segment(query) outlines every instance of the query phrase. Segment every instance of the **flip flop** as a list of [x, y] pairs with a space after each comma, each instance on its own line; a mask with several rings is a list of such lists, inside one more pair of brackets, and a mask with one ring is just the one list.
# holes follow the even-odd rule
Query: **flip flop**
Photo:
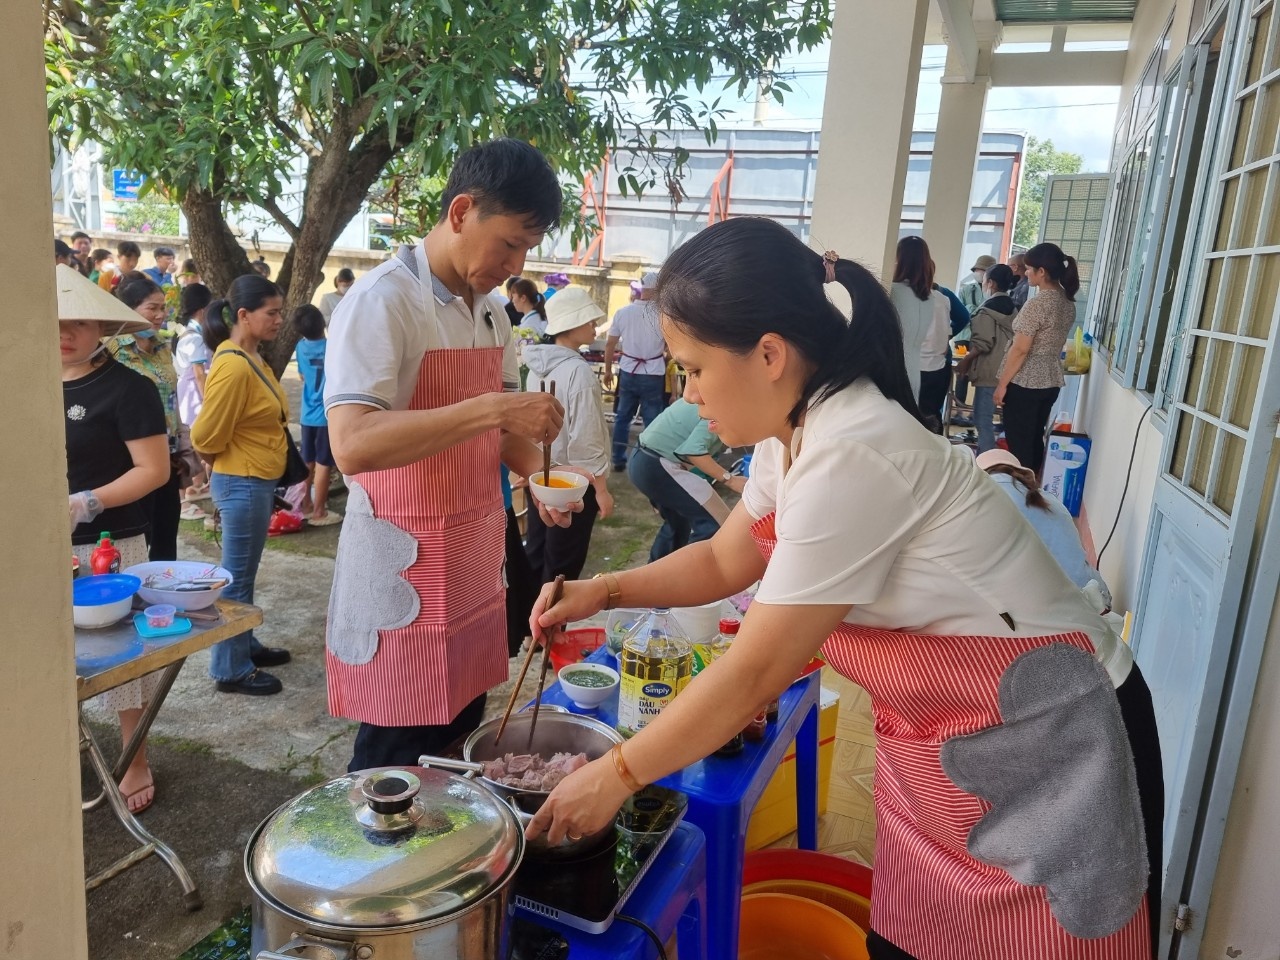
[[[155, 792], [154, 778], [152, 776], [148, 782], [136, 790], [124, 795], [126, 805], [130, 811], [135, 816], [144, 812], [151, 807], [154, 802]], [[133, 799], [148, 790], [152, 790], [152, 794], [151, 798], [135, 808], [132, 803]]]
[[188, 501], [182, 508], [180, 512], [180, 519], [186, 521], [196, 521], [204, 519], [209, 515], [193, 501]]
[[328, 526], [342, 522], [342, 515], [335, 511], [330, 510], [324, 515], [318, 518], [308, 517], [307, 519], [309, 526]]

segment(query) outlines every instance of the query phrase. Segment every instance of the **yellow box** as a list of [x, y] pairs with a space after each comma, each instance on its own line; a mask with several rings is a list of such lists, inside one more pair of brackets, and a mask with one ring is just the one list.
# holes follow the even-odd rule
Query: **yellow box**
[[[749, 822], [746, 843], [747, 850], [759, 849], [797, 830], [797, 814], [795, 748], [794, 741], [759, 800]], [[820, 693], [819, 716], [819, 768], [818, 809], [820, 815], [826, 811], [834, 754], [839, 707], [839, 693], [823, 686]]]

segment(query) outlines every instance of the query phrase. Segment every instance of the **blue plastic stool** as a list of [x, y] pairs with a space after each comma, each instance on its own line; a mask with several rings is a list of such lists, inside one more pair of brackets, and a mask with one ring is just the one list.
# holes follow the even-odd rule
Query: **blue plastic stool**
[[[686, 822], [678, 826], [620, 912], [643, 922], [653, 929], [664, 944], [675, 934], [681, 960], [704, 960], [708, 957], [706, 838], [698, 828]], [[520, 910], [520, 915], [542, 927], [556, 931], [570, 943], [570, 960], [650, 960], [658, 954], [648, 936], [639, 927], [616, 918], [605, 933], [593, 934], [571, 928], [550, 919]]]
[[[748, 824], [756, 804], [795, 739], [796, 755], [798, 846], [813, 851], [817, 846], [818, 748], [818, 720], [821, 672], [815, 671], [792, 684], [780, 699], [779, 718], [760, 743], [748, 743], [741, 754], [732, 758], [709, 757], [661, 780], [659, 784], [685, 793], [690, 799], [684, 820], [699, 827], [706, 837], [707, 883], [707, 934], [710, 946], [707, 956], [716, 960], [737, 960], [742, 878]], [[545, 690], [543, 702], [556, 704], [616, 726], [617, 695], [592, 712], [574, 707], [557, 684]], [[616, 667], [616, 658], [603, 646], [586, 659]]]

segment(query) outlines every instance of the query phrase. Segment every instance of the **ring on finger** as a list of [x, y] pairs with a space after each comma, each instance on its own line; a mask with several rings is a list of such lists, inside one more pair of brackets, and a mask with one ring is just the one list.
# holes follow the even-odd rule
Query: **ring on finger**
[[569, 841], [574, 842], [580, 841], [583, 838], [580, 836], [576, 836], [571, 833], [566, 833], [566, 836]]

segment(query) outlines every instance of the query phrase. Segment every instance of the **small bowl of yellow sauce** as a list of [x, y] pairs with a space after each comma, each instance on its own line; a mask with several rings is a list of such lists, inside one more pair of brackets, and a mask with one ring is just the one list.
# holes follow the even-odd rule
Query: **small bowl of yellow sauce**
[[589, 479], [582, 475], [571, 471], [552, 470], [548, 478], [540, 471], [529, 477], [529, 487], [534, 497], [548, 507], [563, 510], [573, 504], [581, 502], [585, 494]]

